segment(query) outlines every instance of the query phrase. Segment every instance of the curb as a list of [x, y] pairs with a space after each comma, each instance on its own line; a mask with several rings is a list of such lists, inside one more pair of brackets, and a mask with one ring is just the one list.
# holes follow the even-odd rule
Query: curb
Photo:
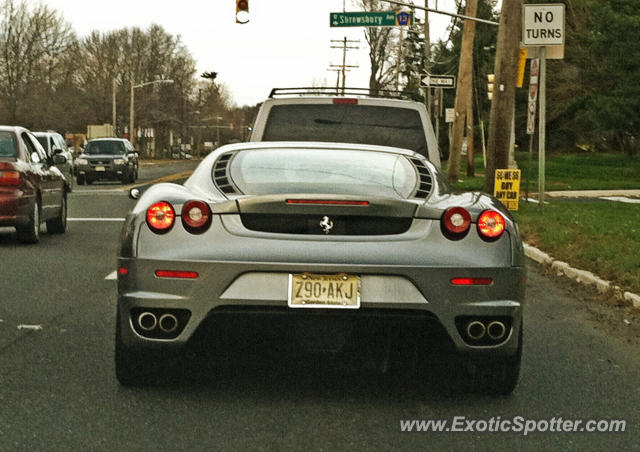
[[539, 264], [554, 269], [558, 275], [563, 275], [584, 285], [595, 287], [599, 293], [612, 293], [616, 299], [636, 308], [640, 308], [640, 295], [625, 291], [620, 287], [600, 278], [591, 272], [573, 268], [568, 263], [554, 259], [553, 257], [530, 245], [524, 243], [525, 255]]

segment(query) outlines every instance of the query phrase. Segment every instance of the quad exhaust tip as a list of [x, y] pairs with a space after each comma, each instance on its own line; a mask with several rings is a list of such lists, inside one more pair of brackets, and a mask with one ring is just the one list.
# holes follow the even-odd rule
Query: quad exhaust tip
[[488, 324], [487, 329], [487, 335], [493, 340], [497, 340], [502, 339], [505, 335], [506, 331], [506, 327], [504, 323], [499, 321], [493, 321]]
[[141, 331], [147, 333], [151, 333], [158, 329], [161, 333], [168, 334], [174, 333], [179, 328], [179, 322], [177, 316], [171, 313], [157, 314], [153, 312], [146, 311], [139, 314], [137, 318], [137, 324]]
[[465, 332], [468, 338], [473, 341], [482, 341], [485, 337], [493, 341], [499, 341], [505, 338], [507, 331], [507, 327], [503, 321], [496, 320], [490, 321], [472, 320], [467, 323]]
[[158, 322], [159, 329], [165, 333], [171, 333], [175, 331], [178, 327], [178, 321], [176, 317], [172, 314], [163, 314], [160, 318]]
[[150, 312], [142, 312], [138, 317], [138, 324], [140, 328], [144, 331], [151, 331], [155, 329], [158, 324], [158, 321], [156, 315]]
[[477, 320], [475, 320], [468, 323], [466, 330], [467, 336], [473, 340], [479, 340], [483, 338], [486, 332], [486, 328], [484, 324]]

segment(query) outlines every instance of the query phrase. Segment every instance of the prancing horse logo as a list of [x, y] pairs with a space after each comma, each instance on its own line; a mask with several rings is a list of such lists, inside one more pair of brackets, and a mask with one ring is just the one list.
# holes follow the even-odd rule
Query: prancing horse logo
[[333, 227], [333, 223], [328, 216], [324, 216], [320, 222], [319, 224], [323, 230], [325, 234], [329, 233]]

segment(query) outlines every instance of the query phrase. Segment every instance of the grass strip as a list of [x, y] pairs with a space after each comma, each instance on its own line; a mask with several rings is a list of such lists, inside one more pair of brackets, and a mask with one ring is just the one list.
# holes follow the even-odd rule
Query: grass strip
[[513, 212], [521, 231], [522, 236], [526, 242], [541, 249], [559, 260], [564, 261], [577, 268], [587, 270], [634, 293], [640, 293], [640, 204], [612, 202], [567, 200], [553, 200], [540, 212], [537, 204], [521, 203], [519, 211]]

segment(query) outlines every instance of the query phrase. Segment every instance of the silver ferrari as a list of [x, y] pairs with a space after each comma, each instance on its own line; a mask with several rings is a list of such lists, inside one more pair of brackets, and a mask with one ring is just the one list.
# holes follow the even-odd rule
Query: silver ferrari
[[[475, 390], [509, 394], [517, 385], [521, 357], [525, 270], [523, 248], [514, 219], [498, 200], [481, 192], [455, 194], [443, 175], [422, 155], [399, 148], [337, 143], [266, 142], [225, 145], [208, 155], [184, 184], [159, 183], [146, 190], [128, 216], [122, 230], [118, 256], [118, 301], [115, 347], [116, 376], [122, 385], [144, 384], [150, 375], [168, 371], [169, 365], [193, 340], [205, 338], [210, 348], [227, 347], [241, 328], [264, 332], [256, 341], [276, 352], [285, 351], [284, 343], [307, 350], [337, 352], [374, 346], [383, 358], [406, 349], [407, 337], [397, 342], [395, 335], [381, 334], [384, 340], [361, 340], [398, 324], [399, 319], [430, 331], [440, 330], [452, 352], [446, 358], [458, 363], [462, 378]], [[422, 335], [410, 333], [412, 353], [406, 354], [407, 359], [422, 359]]]

